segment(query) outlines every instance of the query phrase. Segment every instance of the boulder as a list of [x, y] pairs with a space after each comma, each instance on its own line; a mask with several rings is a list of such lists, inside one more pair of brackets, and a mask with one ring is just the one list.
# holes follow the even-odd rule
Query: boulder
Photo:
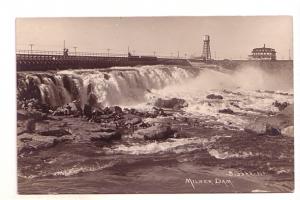
[[228, 108], [223, 109], [219, 110], [219, 113], [228, 114], [234, 114], [234, 111]]
[[220, 95], [210, 94], [205, 97], [208, 99], [219, 99], [220, 100], [224, 98]]
[[94, 142], [112, 142], [114, 140], [120, 140], [122, 136], [121, 133], [121, 131], [117, 130], [113, 132], [100, 132], [94, 133], [94, 132], [90, 134], [90, 140]]
[[158, 98], [155, 103], [154, 105], [157, 107], [163, 108], [167, 108], [177, 110], [188, 106], [187, 102], [183, 99], [175, 98], [168, 99], [164, 99]]
[[136, 130], [136, 134], [141, 135], [143, 136], [145, 140], [162, 140], [173, 137], [176, 131], [169, 126], [167, 125], [157, 125], [145, 129], [141, 129], [137, 131]]

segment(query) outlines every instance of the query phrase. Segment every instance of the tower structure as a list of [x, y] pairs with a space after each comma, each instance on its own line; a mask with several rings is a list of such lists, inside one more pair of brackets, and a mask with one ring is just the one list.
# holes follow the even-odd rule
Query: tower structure
[[211, 56], [210, 45], [210, 36], [208, 35], [204, 35], [203, 38], [203, 45], [202, 58], [205, 60], [211, 60]]

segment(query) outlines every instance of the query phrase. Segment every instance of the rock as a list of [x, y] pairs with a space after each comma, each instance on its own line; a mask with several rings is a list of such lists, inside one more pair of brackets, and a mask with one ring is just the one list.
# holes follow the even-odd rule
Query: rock
[[276, 136], [281, 135], [281, 131], [280, 128], [273, 124], [273, 125], [270, 124], [266, 122], [258, 122], [260, 121], [253, 123], [249, 125], [244, 129], [246, 131], [244, 132], [253, 133], [259, 135], [265, 135]]
[[142, 122], [142, 119], [138, 117], [135, 117], [135, 118], [128, 120], [125, 122], [125, 125], [134, 125], [138, 124]]
[[183, 99], [174, 98], [170, 99], [164, 99], [158, 98], [155, 103], [154, 105], [157, 107], [164, 108], [174, 109], [177, 110], [188, 106], [187, 102]]
[[26, 111], [28, 110], [18, 110], [17, 113], [17, 119], [20, 120], [33, 119], [38, 121], [39, 120], [44, 120], [48, 119], [47, 114], [36, 110]]
[[[245, 127], [245, 131], [251, 133], [255, 133], [261, 135], [270, 135], [274, 136], [275, 135], [279, 135], [283, 134], [283, 130], [287, 135], [291, 134], [291, 130], [293, 126], [294, 122], [293, 111], [293, 105], [288, 105], [285, 109], [281, 111], [277, 114], [273, 116], [263, 117], [256, 118], [253, 122], [249, 124]], [[290, 127], [290, 128], [285, 130], [286, 127]]]
[[104, 74], [104, 78], [107, 80], [109, 80], [110, 76], [108, 74]]
[[279, 109], [279, 111], [281, 111], [285, 109], [289, 104], [286, 102], [281, 103], [276, 100], [276, 101], [271, 104], [273, 105]]
[[294, 137], [294, 126], [289, 126], [281, 130], [281, 134], [289, 137]]
[[28, 119], [28, 115], [27, 111], [23, 110], [18, 110], [17, 113], [17, 119], [20, 120], [24, 120]]
[[53, 147], [60, 143], [66, 142], [71, 140], [73, 139], [69, 136], [65, 136], [58, 138], [54, 136], [43, 136], [35, 134], [34, 134], [25, 133], [17, 137], [17, 148], [18, 154], [29, 153], [33, 151], [42, 150]]
[[96, 142], [112, 142], [114, 140], [120, 140], [122, 136], [120, 130], [117, 130], [113, 132], [105, 132], [91, 133], [90, 138], [91, 141]]
[[111, 113], [118, 114], [122, 114], [123, 112], [121, 107], [117, 106], [114, 106], [109, 108]]
[[272, 136], [276, 136], [281, 135], [281, 130], [277, 127], [273, 126], [269, 124], [266, 125], [266, 129], [265, 133], [268, 135]]
[[219, 113], [230, 114], [234, 114], [234, 111], [228, 108], [224, 109], [219, 110]]
[[34, 119], [29, 119], [26, 124], [26, 131], [29, 132], [34, 132], [36, 128], [36, 120]]
[[224, 98], [220, 95], [210, 94], [205, 97], [208, 99], [219, 99], [220, 100]]
[[252, 123], [251, 123], [246, 126], [244, 130], [246, 131], [244, 132], [257, 134], [261, 135], [265, 134], [266, 128], [266, 122], [261, 122], [257, 121]]
[[145, 140], [162, 140], [173, 137], [175, 132], [176, 131], [169, 126], [163, 125], [157, 125], [145, 129], [141, 129], [137, 131], [136, 130], [136, 134], [141, 135], [143, 136]]
[[147, 128], [152, 126], [148, 123], [143, 122], [138, 126], [141, 128]]
[[95, 132], [108, 132], [109, 133], [117, 131], [115, 130], [117, 129], [109, 128], [101, 127], [103, 128], [97, 129], [88, 130], [86, 131]]
[[42, 131], [38, 132], [37, 134], [44, 136], [50, 136], [61, 137], [67, 135], [72, 135], [71, 132], [68, 131], [64, 129], [52, 129], [54, 130], [50, 130]]

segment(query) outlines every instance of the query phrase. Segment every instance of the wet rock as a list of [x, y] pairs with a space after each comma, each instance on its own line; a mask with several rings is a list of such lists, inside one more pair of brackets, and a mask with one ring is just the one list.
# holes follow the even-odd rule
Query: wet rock
[[234, 114], [234, 111], [228, 108], [224, 109], [219, 110], [219, 113], [228, 114]]
[[22, 120], [33, 119], [38, 121], [39, 120], [44, 120], [48, 119], [48, 117], [46, 113], [43, 113], [39, 111], [35, 110], [29, 110], [31, 111], [25, 110], [18, 110], [17, 113], [17, 118], [18, 120]]
[[34, 132], [36, 128], [36, 122], [38, 122], [34, 119], [29, 119], [26, 124], [26, 131], [29, 132]]
[[91, 133], [90, 138], [91, 141], [96, 142], [111, 142], [115, 140], [120, 140], [122, 136], [121, 131], [119, 130], [117, 130], [113, 132], [105, 132]]
[[150, 123], [147, 123], [143, 122], [138, 126], [141, 128], [146, 128], [151, 127]]
[[136, 118], [133, 118], [129, 120], [128, 119], [125, 123], [125, 125], [136, 125], [142, 122], [142, 119], [138, 117], [134, 117]]
[[279, 109], [279, 111], [281, 111], [285, 109], [289, 104], [287, 102], [283, 102], [281, 103], [277, 101], [273, 102], [272, 105], [273, 105]]
[[108, 132], [109, 133], [114, 132], [117, 130], [112, 128], [106, 127], [108, 128], [103, 127], [99, 129], [95, 129], [89, 130], [87, 131], [94, 132]]
[[88, 118], [92, 118], [92, 107], [90, 105], [86, 104], [84, 106], [83, 114]]
[[18, 110], [17, 113], [17, 119], [20, 120], [24, 120], [28, 119], [28, 112], [24, 110]]
[[150, 128], [142, 129], [137, 131], [136, 134], [141, 135], [143, 136], [145, 140], [162, 140], [173, 137], [175, 132], [176, 131], [169, 126], [165, 125], [155, 125], [157, 126], [148, 127]]
[[220, 100], [224, 98], [220, 95], [210, 94], [205, 97], [208, 99], [219, 99]]
[[34, 152], [32, 151], [42, 150], [53, 147], [60, 143], [68, 142], [69, 141], [73, 139], [69, 136], [65, 136], [58, 138], [54, 136], [43, 136], [35, 134], [26, 133], [17, 137], [17, 147], [18, 155], [20, 154]]
[[52, 129], [54, 130], [50, 130], [42, 131], [38, 132], [37, 134], [44, 136], [50, 136], [61, 137], [67, 135], [72, 135], [72, 133], [71, 132], [64, 129]]
[[109, 80], [110, 76], [108, 74], [104, 74], [104, 78], [107, 80]]
[[289, 126], [287, 127], [282, 130], [281, 129], [281, 134], [289, 137], [294, 137], [294, 126]]
[[117, 106], [114, 106], [109, 108], [110, 112], [111, 113], [118, 114], [122, 114], [123, 112], [121, 107]]
[[281, 135], [281, 131], [279, 127], [274, 124], [270, 124], [266, 122], [257, 122], [250, 124], [243, 130], [248, 133], [253, 133], [259, 135], [265, 135], [276, 136]]
[[265, 133], [268, 135], [272, 136], [276, 136], [281, 135], [281, 130], [277, 127], [273, 125], [268, 124], [266, 125], [266, 129]]
[[81, 109], [79, 105], [76, 104], [78, 103], [72, 102], [70, 103], [69, 103], [63, 106], [57, 108], [52, 114], [52, 115], [57, 116], [72, 115], [79, 114], [80, 111], [81, 113]]
[[168, 99], [164, 99], [158, 98], [155, 103], [154, 105], [157, 107], [164, 108], [174, 109], [177, 110], [188, 106], [187, 102], [183, 99], [176, 98]]
[[[293, 125], [294, 118], [293, 117], [293, 105], [288, 105], [286, 108], [277, 114], [273, 116], [256, 118], [253, 122], [249, 124], [245, 127], [245, 131], [251, 133], [255, 133], [261, 135], [273, 135], [271, 136], [281, 135], [284, 129]], [[287, 131], [288, 129], [284, 130]]]

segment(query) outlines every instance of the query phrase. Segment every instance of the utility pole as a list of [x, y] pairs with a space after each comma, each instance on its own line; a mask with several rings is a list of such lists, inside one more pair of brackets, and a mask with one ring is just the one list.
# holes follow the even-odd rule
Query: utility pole
[[107, 54], [109, 58], [109, 51], [112, 49], [108, 48], [107, 50]]
[[156, 56], [156, 51], [153, 52], [154, 56]]
[[217, 60], [216, 51], [214, 51], [215, 56], [215, 60]]
[[77, 47], [76, 46], [72, 47], [74, 48], [75, 57], [76, 55], [76, 51]]
[[63, 48], [65, 51], [65, 39], [63, 42]]
[[29, 44], [30, 48], [30, 52], [32, 55], [32, 47], [35, 45], [33, 44]]
[[185, 53], [185, 60], [187, 57], [187, 53]]
[[177, 57], [179, 58], [179, 50], [177, 53]]

